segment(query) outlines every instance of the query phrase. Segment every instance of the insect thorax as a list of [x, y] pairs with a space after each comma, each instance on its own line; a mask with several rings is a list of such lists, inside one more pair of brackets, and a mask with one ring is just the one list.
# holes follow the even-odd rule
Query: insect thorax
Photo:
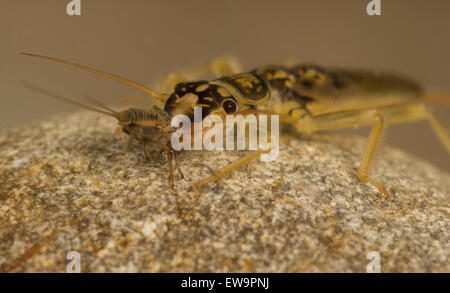
[[230, 91], [238, 102], [240, 110], [252, 109], [265, 110], [280, 115], [280, 122], [292, 122], [291, 119], [297, 119], [303, 115], [308, 114], [306, 107], [307, 103], [313, 98], [300, 94], [299, 76], [289, 69], [281, 66], [267, 66], [258, 68], [247, 73], [224, 77], [211, 82], [219, 85]]

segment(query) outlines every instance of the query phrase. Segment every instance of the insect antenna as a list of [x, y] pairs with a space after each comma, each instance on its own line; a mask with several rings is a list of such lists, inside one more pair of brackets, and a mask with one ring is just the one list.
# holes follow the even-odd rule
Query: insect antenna
[[86, 100], [93, 104], [97, 105], [98, 107], [102, 108], [107, 111], [110, 111], [111, 113], [118, 114], [116, 111], [108, 107], [102, 103], [98, 100], [90, 96], [88, 96], [87, 95]]
[[21, 55], [29, 56], [34, 57], [45, 59], [64, 64], [86, 71], [105, 77], [109, 78], [128, 85], [135, 88], [140, 90], [148, 94], [161, 100], [164, 98], [161, 95], [149, 88], [145, 86], [122, 77], [109, 73], [90, 67], [61, 59], [56, 58], [47, 56], [30, 53], [20, 52]]
[[[39, 93], [58, 100], [77, 106], [85, 109], [100, 113], [119, 119], [119, 114], [116, 112], [106, 107], [103, 108], [106, 110], [101, 110], [72, 100], [52, 92], [51, 92], [39, 87], [26, 82], [22, 82], [23, 86], [31, 90], [35, 91]], [[109, 111], [104, 111], [107, 110]]]

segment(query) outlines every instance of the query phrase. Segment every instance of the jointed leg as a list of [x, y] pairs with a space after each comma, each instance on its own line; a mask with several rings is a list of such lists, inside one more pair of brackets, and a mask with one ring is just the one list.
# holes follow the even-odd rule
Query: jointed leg
[[[295, 123], [297, 130], [301, 132], [305, 132], [309, 133], [323, 130], [327, 130], [374, 125], [374, 120], [373, 116], [374, 110], [362, 110], [348, 111], [312, 116], [308, 115], [304, 116]], [[403, 105], [389, 106], [377, 109], [376, 111], [389, 121], [389, 124], [408, 122], [422, 120], [427, 118], [428, 112], [425, 106], [421, 103], [412, 103]]]
[[175, 199], [177, 211], [178, 211], [180, 217], [183, 217], [183, 215], [179, 205], [178, 195], [176, 191], [175, 190], [174, 179], [172, 161], [172, 157], [174, 157], [176, 164], [177, 164], [175, 156], [175, 152], [167, 151], [167, 157], [169, 169], [169, 183], [173, 193]]
[[169, 150], [167, 153], [167, 157], [169, 169], [169, 183], [172, 189], [174, 189], [174, 178], [173, 173], [172, 158], [172, 154]]
[[370, 183], [376, 187], [379, 190], [380, 194], [384, 194], [387, 197], [389, 197], [389, 193], [386, 190], [383, 185], [368, 175], [368, 169], [374, 153], [377, 144], [380, 138], [383, 125], [383, 116], [378, 112], [374, 112], [375, 123], [370, 132], [366, 147], [364, 153], [357, 175], [362, 181]]
[[[259, 158], [261, 154], [270, 152], [270, 149], [266, 150], [258, 150], [253, 152], [248, 155], [233, 162], [218, 172], [212, 175], [202, 179], [194, 183], [193, 186], [200, 192], [203, 185], [207, 184], [208, 182], [212, 182], [216, 181], [225, 176], [229, 173], [238, 168], [249, 163], [253, 160]], [[264, 111], [256, 110], [244, 110], [246, 111], [241, 111], [235, 114], [245, 115], [252, 114], [268, 114]], [[249, 132], [244, 129], [245, 137], [249, 139]], [[226, 125], [224, 125], [224, 131], [226, 131]]]
[[175, 165], [178, 171], [181, 178], [182, 179], [184, 179], [184, 176], [180, 168], [178, 157], [177, 153], [175, 152], [173, 152], [174, 162], [175, 160]]
[[172, 92], [174, 88], [178, 83], [182, 82], [186, 82], [190, 80], [195, 80], [200, 79], [208, 73], [212, 72], [215, 77], [219, 77], [229, 75], [233, 75], [242, 72], [242, 68], [238, 61], [234, 58], [227, 56], [222, 56], [213, 59], [205, 64], [192, 69], [186, 71], [182, 73], [169, 73], [162, 81], [159, 86], [159, 92], [164, 93], [168, 93]]
[[177, 84], [183, 82], [187, 82], [189, 78], [181, 74], [175, 73], [168, 73], [161, 82], [158, 88], [159, 92], [162, 93], [171, 93], [174, 89]]
[[430, 110], [428, 110], [428, 114], [427, 117], [430, 124], [436, 135], [440, 141], [449, 153], [450, 153], [450, 134], [448, 130], [444, 126]]
[[216, 181], [223, 177], [234, 170], [242, 166], [247, 164], [253, 160], [259, 158], [260, 155], [266, 152], [270, 151], [271, 150], [265, 151], [257, 150], [259, 151], [255, 151], [248, 155], [235, 161], [228, 165], [223, 169], [216, 173], [212, 175], [197, 181], [192, 186], [200, 192], [203, 185], [207, 184], [207, 183]]
[[234, 75], [242, 72], [242, 67], [240, 63], [236, 58], [229, 56], [220, 56], [211, 60], [205, 64], [198, 66], [186, 72], [186, 76], [193, 79], [197, 79], [201, 78], [211, 72], [216, 78], [229, 75]]
[[[174, 183], [173, 164], [172, 160], [175, 160], [175, 164], [178, 171], [182, 179], [184, 178], [180, 168], [179, 167], [178, 160], [176, 156], [176, 153], [171, 151], [163, 151], [167, 153], [167, 160], [169, 168], [169, 183], [172, 189], [174, 189]], [[148, 144], [144, 144], [144, 152], [147, 160], [150, 161], [153, 159], [149, 149], [148, 148]]]
[[212, 60], [209, 64], [209, 67], [211, 71], [214, 75], [216, 77], [220, 77], [224, 76], [237, 74], [242, 72], [242, 67], [238, 60], [232, 57], [228, 56], [222, 56]]
[[404, 105], [387, 107], [376, 110], [369, 110], [351, 111], [313, 117], [308, 117], [299, 121], [296, 126], [299, 131], [310, 132], [321, 130], [344, 128], [358, 126], [365, 126], [373, 124], [357, 175], [362, 181], [370, 183], [376, 187], [380, 193], [388, 197], [389, 195], [383, 185], [368, 175], [368, 170], [377, 144], [380, 138], [384, 122], [384, 117], [388, 118], [389, 122], [393, 122], [397, 123], [402, 122], [418, 120], [426, 118], [426, 113], [422, 104], [410, 104]]
[[152, 161], [152, 157], [147, 147], [147, 144], [144, 144], [143, 149], [144, 147], [144, 152], [145, 156], [148, 161]]
[[134, 138], [131, 136], [129, 136], [125, 145], [124, 146], [122, 151], [114, 154], [112, 154], [107, 157], [108, 159], [112, 159], [118, 156], [120, 156], [126, 154], [132, 147], [133, 142]]

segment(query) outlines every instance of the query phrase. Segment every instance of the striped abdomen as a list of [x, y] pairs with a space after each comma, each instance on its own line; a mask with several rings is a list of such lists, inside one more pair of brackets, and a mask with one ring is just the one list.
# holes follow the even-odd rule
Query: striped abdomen
[[131, 108], [126, 110], [119, 113], [119, 120], [121, 123], [128, 124], [134, 124], [143, 126], [156, 125], [160, 121], [157, 114], [153, 112], [145, 110], [135, 108]]

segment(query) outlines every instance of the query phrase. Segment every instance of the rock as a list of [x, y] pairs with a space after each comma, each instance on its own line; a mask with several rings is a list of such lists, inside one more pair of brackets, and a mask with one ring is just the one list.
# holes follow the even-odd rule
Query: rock
[[381, 254], [381, 272], [449, 272], [449, 205], [450, 175], [397, 149], [386, 147], [381, 150], [371, 172], [392, 193], [389, 199], [377, 199], [377, 189], [358, 181], [355, 175], [365, 143], [365, 138], [336, 135], [315, 135], [308, 138], [291, 133], [281, 142], [279, 160], [271, 162], [255, 161], [217, 182], [204, 186], [202, 195], [188, 190], [193, 182], [218, 170], [244, 154], [238, 151], [228, 152], [191, 151], [182, 153], [180, 157], [185, 179], [176, 178], [176, 196], [168, 186], [168, 167], [164, 159], [151, 163], [145, 160], [141, 145], [124, 156], [109, 161], [106, 156], [121, 150], [123, 143], [113, 133], [116, 124], [113, 119], [86, 112], [80, 112], [6, 130], [0, 136], [0, 272], [65, 272], [68, 262], [66, 256], [71, 250], [81, 253], [81, 272], [366, 272], [368, 251], [377, 251]]

